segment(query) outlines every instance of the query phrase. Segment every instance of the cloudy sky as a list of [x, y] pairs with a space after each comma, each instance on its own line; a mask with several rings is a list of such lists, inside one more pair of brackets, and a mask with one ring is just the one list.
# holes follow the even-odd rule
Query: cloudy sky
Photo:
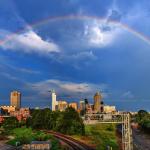
[[19, 90], [22, 94], [22, 102], [23, 106], [40, 107], [50, 106], [51, 100], [49, 90], [55, 89], [59, 99], [65, 99], [68, 101], [78, 101], [82, 98], [88, 98], [91, 103], [93, 102], [93, 96], [96, 91], [101, 91], [105, 105], [106, 104], [116, 105], [119, 110], [130, 110], [145, 109], [150, 111], [150, 22], [150, 5], [149, 0], [91, 0], [93, 1], [85, 0], [27, 0], [23, 1], [19, 0], [0, 0], [0, 105], [9, 104], [9, 98], [11, 90]]

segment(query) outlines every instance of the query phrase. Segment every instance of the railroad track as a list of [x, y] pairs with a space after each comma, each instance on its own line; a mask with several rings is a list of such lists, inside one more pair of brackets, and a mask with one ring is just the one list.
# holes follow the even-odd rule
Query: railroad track
[[46, 131], [46, 132], [51, 134], [56, 137], [56, 138], [61, 140], [65, 142], [67, 144], [74, 150], [95, 150], [95, 149], [81, 142], [70, 137], [56, 132], [50, 131]]

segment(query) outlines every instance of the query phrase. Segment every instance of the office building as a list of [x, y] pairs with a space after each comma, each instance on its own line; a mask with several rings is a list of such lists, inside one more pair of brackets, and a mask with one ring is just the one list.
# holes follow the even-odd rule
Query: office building
[[104, 105], [103, 109], [104, 107], [104, 112], [107, 113], [111, 113], [116, 112], [116, 107], [114, 106]]
[[76, 102], [71, 102], [73, 103], [69, 103], [69, 107], [71, 107], [75, 109], [77, 112], [77, 109], [78, 107]]
[[93, 111], [94, 105], [92, 104], [87, 104], [86, 107], [86, 113], [91, 113], [89, 114], [93, 113]]
[[101, 112], [101, 101], [102, 97], [100, 93], [101, 92], [96, 92], [96, 94], [94, 96], [94, 112], [96, 113]]
[[83, 100], [81, 100], [79, 104], [79, 109], [80, 111], [85, 110], [85, 101]]
[[58, 101], [58, 104], [57, 109], [60, 111], [66, 111], [64, 110], [68, 107], [68, 103], [65, 101]]
[[17, 109], [16, 108], [15, 106], [0, 106], [0, 108], [9, 113], [12, 112], [13, 112]]
[[13, 91], [12, 93], [11, 91], [10, 100], [10, 106], [14, 106], [17, 108], [15, 109], [20, 109], [21, 105], [21, 93], [17, 91]]
[[101, 102], [100, 105], [101, 103], [100, 108], [100, 112], [104, 112], [104, 102], [102, 100]]
[[25, 120], [25, 122], [27, 118], [30, 117], [30, 112], [29, 108], [21, 108], [18, 110], [10, 112], [10, 116], [16, 117], [18, 120], [18, 121]]
[[52, 103], [52, 111], [55, 111], [56, 109], [56, 105], [57, 107], [58, 103], [56, 99], [56, 94], [54, 90], [51, 91]]

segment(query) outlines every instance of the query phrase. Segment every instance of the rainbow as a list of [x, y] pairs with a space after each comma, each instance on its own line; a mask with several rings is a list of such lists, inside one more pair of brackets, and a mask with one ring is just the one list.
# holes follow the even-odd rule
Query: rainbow
[[[2, 45], [6, 42], [13, 39], [16, 35], [20, 33], [25, 31], [30, 26], [31, 27], [33, 28], [36, 27], [46, 24], [50, 22], [60, 21], [67, 20], [95, 20], [99, 22], [105, 22], [105, 23], [107, 22], [106, 18], [102, 18], [95, 16], [76, 15], [69, 15], [65, 16], [51, 16], [41, 20], [39, 20], [30, 24], [29, 25], [29, 26], [25, 26], [23, 29], [19, 29], [19, 30], [7, 36], [4, 40], [0, 40], [0, 45]], [[124, 24], [120, 22], [112, 20], [111, 20], [107, 23], [114, 25], [116, 25], [124, 29], [132, 34], [143, 41], [150, 45], [150, 38], [146, 36], [142, 33], [139, 32], [130, 27], [126, 24]]]

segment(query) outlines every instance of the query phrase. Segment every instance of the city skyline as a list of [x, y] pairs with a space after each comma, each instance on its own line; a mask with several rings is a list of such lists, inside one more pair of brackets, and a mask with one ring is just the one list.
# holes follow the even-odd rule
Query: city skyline
[[104, 1], [100, 0], [95, 0], [94, 2], [74, 0], [63, 1], [55, 0], [38, 1], [34, 0], [33, 1], [27, 0], [25, 2], [9, 0], [1, 0], [0, 3], [0, 87], [0, 105], [9, 105], [9, 93], [14, 90], [21, 91], [22, 95], [22, 106], [37, 107], [51, 106], [51, 98], [49, 90], [54, 89], [57, 91], [58, 99], [64, 98], [67, 102], [78, 101], [82, 98], [88, 98], [90, 102], [93, 102], [93, 96], [96, 91], [101, 91], [105, 103], [109, 105], [116, 105], [118, 109], [122, 110], [137, 111], [142, 108], [150, 112], [150, 86], [150, 70], [149, 66], [150, 46], [150, 34], [149, 27], [150, 23], [149, 19], [150, 15], [149, 11], [150, 5], [146, 0], [129, 1], [109, 0]]
[[[49, 91], [47, 91], [51, 93], [50, 95], [48, 104], [44, 103], [44, 101], [39, 101], [43, 104], [42, 106], [37, 104], [33, 105], [28, 104], [24, 104], [24, 101], [20, 100], [22, 99], [22, 93], [19, 91], [11, 91], [9, 95], [10, 95], [9, 98], [10, 96], [8, 103], [6, 103], [6, 101], [0, 105], [1, 106], [6, 108], [10, 106], [16, 108], [23, 108], [27, 107], [28, 108], [41, 108], [41, 109], [45, 108], [49, 108], [53, 111], [58, 110], [60, 109], [61, 111], [68, 107], [69, 106], [75, 103], [77, 104], [78, 109], [80, 109], [80, 102], [87, 101], [90, 107], [90, 110], [92, 107], [93, 111], [94, 112], [98, 111], [103, 112], [105, 108], [105, 110], [109, 109], [109, 107], [113, 107], [116, 108], [117, 111], [130, 111], [132, 112], [142, 109], [141, 107], [137, 108], [136, 107], [133, 109], [131, 108], [132, 106], [127, 109], [123, 108], [125, 107], [119, 107], [121, 105], [118, 105], [118, 101], [115, 102], [117, 103], [110, 103], [110, 101], [104, 100], [102, 96], [102, 93], [98, 91], [91, 96], [92, 97], [91, 99], [87, 99], [86, 96], [81, 98], [79, 98], [79, 97], [75, 99], [68, 95], [69, 96], [62, 96], [64, 97], [57, 96], [57, 92], [53, 89]], [[17, 94], [17, 97], [14, 99], [15, 105], [12, 104], [12, 96], [13, 94]], [[64, 103], [65, 104], [64, 106], [60, 106]], [[122, 106], [125, 104], [123, 103], [122, 103]], [[16, 100], [18, 101], [16, 104]], [[75, 107], [77, 106], [72, 106]], [[96, 105], [96, 110], [95, 108]], [[145, 109], [144, 107], [143, 109]], [[147, 110], [149, 110], [148, 108]], [[96, 97], [98, 98], [95, 98]], [[62, 110], [61, 108], [62, 107]]]
[[[54, 112], [58, 110], [61, 112], [66, 110], [66, 109], [70, 107], [74, 109], [76, 111], [81, 115], [83, 115], [86, 113], [112, 113], [120, 111], [116, 109], [116, 106], [112, 106], [105, 104], [102, 100], [102, 96], [100, 92], [96, 92], [94, 95], [92, 104], [88, 99], [80, 99], [80, 100], [76, 102], [74, 101], [70, 101], [68, 102], [64, 99], [57, 99], [57, 95], [54, 89], [50, 90], [52, 91], [48, 91], [51, 93], [51, 106], [45, 107], [46, 108], [50, 109]], [[25, 109], [26, 110], [29, 112], [29, 110], [33, 108], [31, 107], [22, 107], [22, 103], [21, 98], [22, 93], [18, 91], [12, 91], [10, 94], [10, 104], [8, 105], [0, 105], [0, 109], [4, 110], [7, 113], [5, 114], [10, 113], [12, 112], [14, 115], [14, 112], [19, 112], [19, 116], [20, 114], [19, 110], [24, 110], [22, 111], [23, 113]], [[42, 108], [36, 107], [32, 109], [41, 109]], [[3, 112], [2, 110], [1, 112]]]

